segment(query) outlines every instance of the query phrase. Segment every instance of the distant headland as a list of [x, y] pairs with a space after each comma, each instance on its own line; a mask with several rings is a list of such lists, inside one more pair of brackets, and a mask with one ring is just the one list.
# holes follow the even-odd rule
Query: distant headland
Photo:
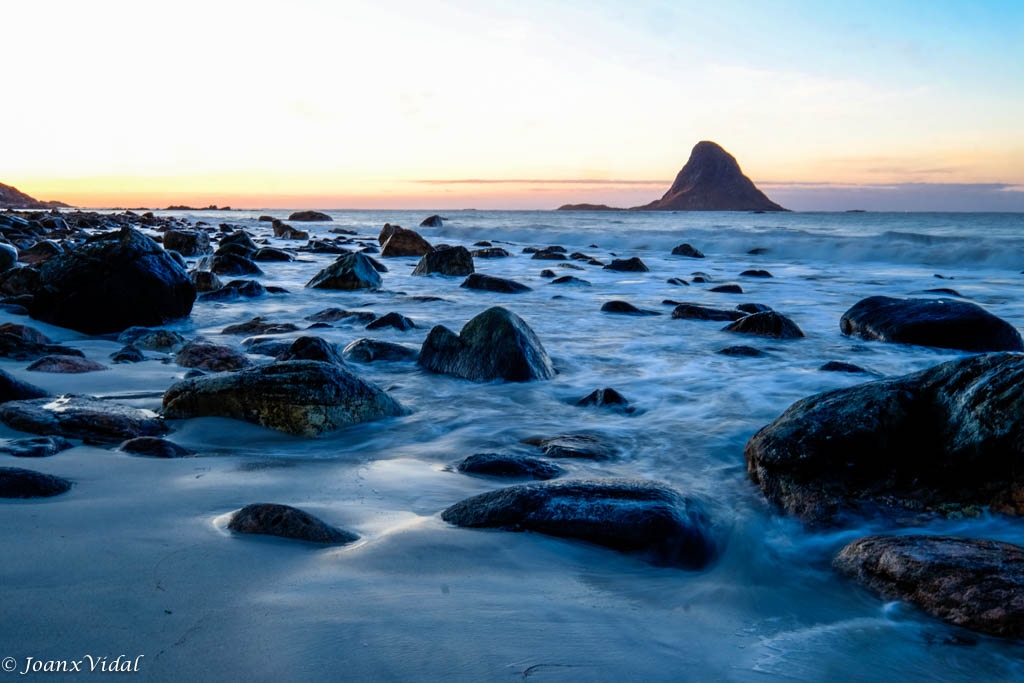
[[[667, 192], [659, 199], [645, 205], [630, 208], [629, 210], [663, 211], [788, 211], [783, 207], [772, 201], [742, 172], [735, 158], [716, 143], [702, 140], [695, 145], [688, 160]], [[568, 204], [559, 207], [559, 210], [623, 210], [601, 204]]]
[[40, 201], [26, 194], [11, 186], [0, 183], [0, 209], [10, 208], [15, 209], [28, 209], [41, 210], [57, 208], [70, 208], [68, 205], [58, 201]]

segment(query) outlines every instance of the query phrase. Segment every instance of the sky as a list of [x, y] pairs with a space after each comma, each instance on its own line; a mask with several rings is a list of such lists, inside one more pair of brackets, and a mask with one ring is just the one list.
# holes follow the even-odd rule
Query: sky
[[7, 3], [3, 10], [4, 104], [0, 109], [0, 181], [37, 197], [86, 206], [228, 205], [251, 208], [551, 208], [573, 201], [635, 207], [662, 196], [698, 140], [714, 140], [735, 156], [746, 174], [773, 199], [794, 210], [1024, 210], [1024, 1], [926, 2], [629, 1], [496, 1], [278, 0], [150, 2], [35, 0]]

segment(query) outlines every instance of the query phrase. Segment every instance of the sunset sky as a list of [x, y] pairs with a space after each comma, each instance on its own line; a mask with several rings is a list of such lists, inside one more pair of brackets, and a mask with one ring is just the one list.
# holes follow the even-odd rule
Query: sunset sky
[[923, 208], [1024, 211], [1024, 2], [710, 2], [367, 1], [124, 2], [35, 0], [4, 5], [4, 104], [0, 109], [0, 180], [36, 197], [87, 206], [157, 206], [179, 203], [264, 207], [371, 208], [552, 208], [564, 202], [599, 202], [623, 206], [643, 204], [662, 195], [698, 140], [714, 140], [736, 156], [748, 176], [779, 202], [792, 209]]

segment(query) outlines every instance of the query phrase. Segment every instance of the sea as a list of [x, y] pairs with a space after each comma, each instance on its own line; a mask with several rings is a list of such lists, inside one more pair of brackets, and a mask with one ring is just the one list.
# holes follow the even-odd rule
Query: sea
[[[364, 336], [418, 347], [435, 324], [456, 330], [494, 304], [514, 311], [536, 332], [559, 374], [551, 381], [476, 383], [423, 371], [413, 362], [351, 363], [356, 374], [388, 390], [410, 414], [303, 440], [225, 418], [175, 422], [170, 439], [198, 452], [195, 458], [160, 462], [84, 445], [30, 465], [75, 480], [71, 493], [42, 503], [4, 502], [0, 580], [5, 628], [0, 655], [68, 658], [85, 653], [144, 655], [139, 668], [151, 680], [200, 680], [533, 681], [1024, 681], [1022, 645], [963, 631], [905, 604], [884, 600], [831, 571], [831, 559], [849, 541], [873, 533], [926, 533], [988, 538], [1024, 545], [1024, 524], [1012, 518], [937, 519], [911, 529], [879, 519], [836, 530], [814, 530], [770, 507], [747, 475], [743, 447], [754, 433], [804, 396], [919, 370], [966, 355], [957, 351], [865, 341], [840, 334], [841, 314], [866, 296], [961, 297], [1024, 329], [1024, 213], [829, 213], [442, 211], [443, 227], [416, 227], [431, 211], [334, 211], [331, 222], [292, 224], [319, 239], [342, 227], [373, 243], [385, 222], [415, 229], [433, 244], [491, 243], [510, 252], [508, 258], [476, 259], [476, 272], [517, 280], [532, 290], [508, 295], [462, 288], [459, 277], [412, 277], [417, 258], [386, 258], [382, 290], [352, 292], [305, 289], [304, 284], [334, 256], [299, 252], [292, 263], [264, 263], [260, 282], [288, 290], [254, 299], [196, 303], [191, 316], [167, 328], [242, 348], [243, 337], [220, 334], [225, 326], [258, 317], [304, 328], [283, 338], [314, 334], [342, 347]], [[707, 502], [725, 549], [715, 563], [699, 572], [667, 568], [596, 546], [529, 533], [453, 528], [438, 517], [448, 505], [506, 483], [457, 473], [454, 464], [475, 452], [541, 453], [524, 438], [588, 433], [614, 446], [618, 456], [607, 461], [561, 461], [571, 478], [627, 477], [658, 481]], [[111, 365], [116, 340], [81, 335], [5, 313], [0, 321], [27, 322], [110, 367], [105, 372], [53, 376], [25, 371], [26, 363], [2, 360], [0, 368], [52, 391], [88, 393], [158, 411], [163, 391], [186, 372], [160, 353], [139, 364]], [[351, 547], [319, 548], [273, 538], [235, 537], [224, 526], [229, 513], [254, 501], [292, 504], [361, 536]], [[729, 309], [749, 301], [767, 305], [796, 321], [807, 337], [785, 342], [731, 334], [719, 322], [672, 319], [668, 300]], [[401, 314], [416, 322], [415, 330], [369, 330], [354, 322], [306, 331], [306, 317], [328, 307]], [[274, 238], [262, 214], [288, 219], [285, 210], [158, 212], [216, 226], [230, 223], [285, 249], [302, 243]], [[534, 260], [523, 249], [551, 244], [601, 260], [640, 257], [650, 272], [615, 272], [581, 261]], [[621, 392], [635, 410], [629, 414], [574, 405], [581, 397], [606, 386]], [[660, 314], [640, 317], [600, 312], [613, 299]], [[762, 350], [762, 357], [725, 356], [717, 352], [738, 343]], [[823, 372], [828, 360], [857, 364], [868, 373]], [[553, 285], [543, 269], [585, 280], [581, 285]], [[705, 253], [703, 260], [670, 255], [683, 242]], [[710, 291], [728, 282], [742, 286], [742, 295]], [[770, 278], [740, 276], [747, 269], [769, 270]]]

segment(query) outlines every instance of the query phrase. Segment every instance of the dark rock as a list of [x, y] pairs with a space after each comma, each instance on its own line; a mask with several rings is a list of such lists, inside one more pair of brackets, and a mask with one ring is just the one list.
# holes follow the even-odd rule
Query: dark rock
[[493, 246], [491, 242], [486, 240], [482, 240], [474, 243], [473, 246], [478, 247], [489, 247]]
[[238, 533], [247, 534], [267, 535], [322, 544], [342, 545], [356, 541], [359, 537], [355, 534], [330, 525], [302, 510], [286, 505], [266, 503], [258, 503], [246, 506], [232, 515], [228, 528]]
[[311, 437], [352, 425], [404, 414], [402, 406], [382, 389], [364, 381], [341, 366], [316, 361], [296, 360], [255, 367], [237, 372], [180, 381], [168, 389], [163, 398], [164, 415], [169, 418], [217, 416], [243, 420], [291, 434]]
[[31, 295], [38, 289], [40, 280], [39, 270], [32, 267], [11, 268], [0, 275], [0, 294], [8, 296], [16, 296]]
[[422, 227], [443, 227], [443, 222], [442, 218], [438, 215], [431, 215], [423, 220], [419, 225]]
[[677, 255], [692, 258], [700, 259], [705, 258], [705, 255], [700, 251], [687, 243], [683, 243], [672, 249], [672, 255]]
[[1024, 356], [1003, 353], [966, 357], [911, 375], [874, 381], [801, 399], [750, 439], [745, 450], [749, 474], [771, 503], [811, 523], [841, 523], [850, 515], [884, 514], [895, 518], [927, 513], [952, 515], [975, 514], [985, 505], [998, 512], [1024, 515], [1024, 425], [1019, 416], [1024, 413]]
[[136, 347], [130, 344], [125, 346], [121, 349], [109, 355], [114, 364], [130, 363], [135, 363], [144, 361], [145, 357], [141, 351]]
[[521, 455], [492, 453], [476, 453], [457, 463], [456, 469], [461, 473], [506, 478], [518, 478], [538, 480], [549, 480], [560, 476], [563, 472], [562, 468], [539, 459]]
[[556, 373], [545, 350], [533, 331], [520, 317], [500, 307], [492, 307], [467, 322], [458, 335], [442, 325], [434, 327], [423, 344], [418, 362], [420, 366], [432, 372], [442, 373], [479, 382], [501, 379], [508, 381], [527, 381], [535, 379], [551, 379]]
[[294, 260], [293, 256], [284, 250], [272, 247], [262, 247], [252, 254], [252, 260], [256, 262], [289, 262]]
[[467, 278], [460, 286], [465, 288], [503, 293], [517, 293], [531, 290], [530, 287], [514, 281], [498, 277], [491, 276], [479, 273], [472, 273]]
[[634, 412], [627, 400], [619, 392], [612, 388], [602, 388], [594, 391], [578, 401], [575, 405], [583, 407], [595, 406], [598, 407], [606, 407], [623, 412]]
[[533, 437], [523, 440], [524, 443], [536, 446], [541, 449], [546, 457], [561, 459], [582, 459], [599, 461], [613, 459], [617, 454], [616, 449], [606, 442], [594, 436], [583, 434], [566, 434], [553, 437]]
[[64, 374], [76, 374], [106, 370], [106, 366], [79, 356], [54, 354], [41, 357], [27, 367], [27, 371]]
[[260, 215], [257, 220], [257, 222], [268, 222], [272, 223], [274, 221], [278, 219], [268, 215]]
[[677, 319], [707, 320], [720, 321], [734, 321], [743, 318], [747, 314], [734, 310], [723, 310], [710, 308], [694, 304], [683, 303], [677, 306], [673, 311], [672, 318]]
[[216, 274], [223, 275], [237, 276], [242, 275], [260, 275], [264, 272], [248, 257], [236, 254], [220, 254], [208, 259], [203, 258], [202, 267], [209, 267], [210, 271]]
[[181, 347], [186, 341], [183, 336], [173, 331], [161, 329], [153, 330], [141, 327], [134, 327], [126, 330], [119, 336], [117, 341], [122, 344], [131, 345], [139, 349], [165, 353], [169, 353]]
[[162, 438], [149, 436], [143, 436], [127, 440], [120, 445], [119, 449], [124, 452], [139, 456], [159, 458], [180, 458], [194, 455], [193, 451]]
[[947, 299], [902, 299], [880, 296], [875, 296], [861, 300], [842, 315], [840, 326], [843, 334], [854, 335], [870, 340], [974, 351], [1024, 351], [1024, 341], [1013, 326], [971, 302]]
[[203, 301], [227, 301], [242, 298], [256, 298], [267, 294], [269, 290], [256, 280], [245, 280], [241, 279], [231, 281], [217, 290], [208, 292], [200, 295], [199, 299]]
[[713, 278], [709, 275], [705, 273], [701, 272], [694, 272], [691, 276], [692, 282], [700, 284], [709, 283], [713, 281]]
[[291, 343], [287, 350], [276, 355], [276, 361], [305, 360], [319, 361], [341, 366], [345, 365], [343, 357], [334, 345], [319, 337], [309, 336], [302, 336]]
[[383, 246], [384, 244], [397, 229], [400, 229], [400, 226], [385, 223], [377, 239], [379, 245]]
[[613, 259], [611, 263], [604, 266], [604, 269], [626, 272], [649, 272], [649, 269], [639, 257], [633, 257], [629, 259]]
[[499, 247], [491, 247], [487, 248], [483, 248], [474, 250], [470, 253], [477, 258], [500, 258], [509, 257], [510, 255], [508, 251]]
[[391, 234], [381, 246], [381, 256], [388, 257], [422, 256], [430, 252], [433, 248], [424, 238], [414, 231], [394, 226]]
[[786, 211], [782, 207], [768, 199], [742, 172], [735, 158], [714, 142], [702, 141], [695, 145], [688, 160], [677, 176], [673, 184], [661, 199], [634, 209], [643, 210], [718, 211]]
[[749, 314], [754, 314], [758, 313], [769, 312], [773, 310], [772, 308], [766, 305], [757, 303], [742, 303], [735, 306], [736, 310]]
[[305, 318], [307, 320], [314, 322], [333, 322], [344, 321], [360, 323], [369, 323], [377, 317], [374, 313], [367, 311], [351, 311], [338, 308], [332, 307], [320, 311]]
[[668, 282], [666, 283], [678, 286], [689, 286], [689, 282], [681, 278], [672, 277], [665, 281]]
[[0, 403], [45, 397], [48, 395], [46, 391], [40, 388], [17, 379], [1, 369], [0, 371]]
[[73, 485], [71, 481], [55, 476], [20, 468], [0, 467], [0, 498], [15, 498], [20, 499], [50, 497], [62, 494], [70, 490]]
[[525, 484], [478, 495], [451, 506], [441, 513], [442, 520], [461, 527], [525, 530], [559, 537], [578, 539], [617, 550], [639, 554], [653, 564], [695, 569], [707, 566], [717, 554], [717, 543], [712, 534], [710, 518], [700, 503], [665, 486], [650, 481], [606, 480]]
[[413, 321], [406, 317], [396, 312], [390, 312], [366, 324], [366, 329], [381, 329], [390, 327], [401, 331], [405, 331], [413, 329], [417, 327]]
[[75, 445], [63, 437], [55, 436], [27, 438], [12, 440], [0, 445], [0, 454], [18, 457], [49, 457], [71, 448]]
[[792, 339], [801, 338], [805, 336], [801, 329], [790, 319], [785, 316], [774, 311], [769, 311], [745, 316], [725, 327], [724, 331], [777, 339]]
[[[352, 253], [353, 250], [344, 247], [332, 242], [317, 240], [310, 240], [306, 245], [299, 247], [299, 251], [317, 254], [331, 254], [338, 255]], [[375, 248], [370, 247], [366, 247], [361, 250], [365, 253], [376, 253]], [[284, 253], [288, 253], [281, 250], [275, 250]]]
[[210, 292], [218, 289], [222, 287], [222, 283], [215, 273], [208, 271], [194, 271], [189, 275], [198, 293], [199, 292]]
[[[257, 250], [249, 247], [242, 243], [238, 242], [229, 242], [220, 244], [214, 253], [214, 256], [236, 256], [251, 261], [252, 256]], [[205, 268], [213, 262], [211, 259], [204, 257], [201, 262]]]
[[96, 443], [119, 442], [138, 436], [152, 436], [164, 433], [166, 429], [162, 421], [151, 412], [108, 401], [82, 396], [68, 395], [54, 399], [47, 398], [6, 402], [0, 405], [0, 421], [14, 429], [25, 432], [44, 435], [54, 435]]
[[749, 346], [738, 345], [736, 346], [731, 346], [720, 349], [717, 353], [728, 356], [745, 357], [762, 357], [766, 355], [763, 351]]
[[419, 352], [417, 349], [398, 344], [367, 338], [363, 338], [350, 343], [343, 351], [343, 357], [351, 361], [364, 363], [378, 361], [404, 361], [413, 360], [417, 357]]
[[286, 220], [300, 222], [329, 222], [333, 220], [328, 214], [316, 211], [307, 210], [292, 213]]
[[766, 270], [756, 269], [751, 269], [743, 271], [739, 275], [745, 277], [768, 278], [772, 278], [773, 276], [770, 272]]
[[416, 275], [427, 275], [433, 273], [438, 273], [443, 275], [460, 276], [468, 275], [474, 272], [474, 267], [472, 255], [464, 246], [444, 246], [425, 253], [411, 274]]
[[1004, 638], [1024, 639], [1024, 547], [991, 540], [934, 536], [910, 535], [906, 536], [869, 536], [850, 543], [835, 558], [833, 565], [841, 574], [854, 578], [885, 598], [910, 602], [930, 614], [957, 626]]
[[859, 373], [868, 373], [868, 371], [861, 367], [853, 364], [837, 361], [829, 361], [819, 367], [819, 371], [832, 372]]
[[752, 255], [763, 255], [769, 252], [769, 249], [760, 247], [756, 248], [753, 248], [747, 251], [747, 254]]
[[292, 345], [293, 341], [289, 339], [255, 336], [243, 340], [241, 344], [245, 347], [248, 354], [270, 356], [275, 358], [280, 355], [288, 352]]
[[30, 308], [31, 317], [89, 334], [117, 332], [134, 325], [155, 326], [190, 314], [196, 295], [195, 288], [185, 271], [155, 242], [136, 230], [127, 227], [118, 232], [95, 236], [91, 241], [45, 263], [40, 271], [40, 285]]
[[0, 272], [6, 271], [16, 266], [19, 259], [19, 253], [13, 246], [4, 243], [0, 243]]
[[542, 250], [536, 250], [532, 252], [532, 259], [541, 260], [547, 260], [564, 261], [568, 259], [563, 251], [555, 251], [547, 249]]
[[600, 310], [605, 313], [622, 314], [642, 316], [656, 315], [660, 315], [659, 312], [642, 309], [636, 307], [628, 302], [615, 300], [606, 302], [602, 305]]
[[551, 281], [550, 284], [554, 284], [576, 286], [591, 286], [591, 282], [572, 276], [561, 276]]
[[579, 261], [590, 262], [594, 258], [586, 254], [578, 251], [569, 255], [571, 259]]
[[544, 269], [540, 272], [539, 276], [545, 278], [556, 278], [556, 273], [549, 269]]
[[173, 230], [163, 232], [163, 245], [165, 249], [174, 251], [184, 256], [198, 256], [204, 254], [211, 253], [212, 249], [209, 238], [205, 232], [198, 230]]
[[557, 263], [557, 267], [565, 269], [570, 269], [580, 271], [586, 270], [585, 269], [577, 265], [567, 262]]
[[291, 323], [281, 323], [267, 322], [262, 318], [257, 316], [246, 322], [230, 325], [222, 330], [220, 334], [227, 335], [239, 334], [244, 335], [260, 335], [281, 334], [296, 331], [298, 330], [297, 326]]
[[967, 298], [960, 294], [957, 290], [950, 288], [930, 288], [923, 291], [927, 293], [942, 294], [959, 298]]
[[[64, 254], [65, 250], [59, 243], [52, 240], [40, 240], [28, 248], [15, 252], [15, 261], [20, 261], [25, 264], [36, 266], [43, 264], [52, 258]], [[10, 246], [5, 248], [3, 253], [9, 255]], [[15, 265], [13, 262], [9, 267], [0, 269], [1, 270], [7, 270]]]
[[54, 354], [85, 356], [79, 351], [55, 344], [51, 344], [49, 339], [37, 330], [31, 327], [10, 323], [0, 324], [0, 356], [17, 360], [34, 360], [46, 355]]
[[708, 291], [719, 293], [742, 294], [743, 290], [738, 284], [724, 284], [712, 288]]
[[351, 253], [340, 256], [336, 261], [319, 272], [305, 286], [309, 288], [317, 288], [343, 290], [370, 289], [376, 289], [381, 286], [382, 280], [370, 258], [360, 253]]
[[188, 368], [195, 368], [215, 372], [234, 371], [247, 367], [252, 364], [245, 355], [229, 347], [197, 338], [189, 342], [180, 349], [175, 356], [175, 362], [180, 366]]

